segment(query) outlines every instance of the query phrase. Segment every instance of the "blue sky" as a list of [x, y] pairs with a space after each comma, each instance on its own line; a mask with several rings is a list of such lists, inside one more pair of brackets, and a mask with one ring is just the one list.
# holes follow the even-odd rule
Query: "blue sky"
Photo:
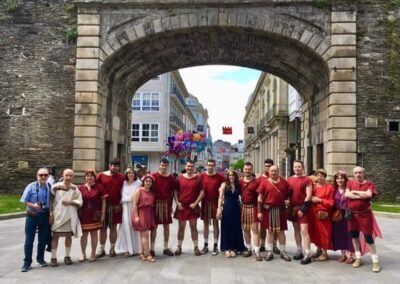
[[[209, 113], [209, 123], [213, 140], [221, 139], [225, 141], [229, 141], [233, 144], [244, 137], [244, 127], [243, 120], [245, 112], [245, 108], [249, 95], [253, 92], [260, 75], [261, 71], [236, 66], [214, 65], [203, 66], [180, 69], [179, 71], [189, 92], [197, 97]], [[232, 135], [222, 135], [222, 126], [228, 126], [232, 127], [233, 131]]]
[[245, 68], [239, 68], [239, 69], [227, 71], [226, 72], [222, 71], [221, 73], [215, 74], [215, 75], [212, 79], [226, 81], [236, 81], [234, 82], [245, 84], [249, 82], [254, 81], [254, 79], [258, 79], [261, 74], [261, 71], [253, 69]]

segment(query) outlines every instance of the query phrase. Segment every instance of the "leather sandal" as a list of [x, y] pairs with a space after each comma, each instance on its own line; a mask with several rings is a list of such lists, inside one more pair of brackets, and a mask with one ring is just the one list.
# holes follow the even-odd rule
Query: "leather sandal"
[[347, 259], [346, 255], [343, 255], [339, 257], [337, 261], [340, 263], [345, 263], [345, 262]]
[[234, 251], [230, 251], [230, 254], [232, 258], [235, 258], [236, 257], [236, 253]]
[[82, 255], [79, 259], [78, 261], [81, 262], [85, 262], [87, 260], [86, 255]]
[[142, 253], [139, 255], [139, 259], [143, 261], [146, 260], [146, 256]]
[[323, 252], [319, 257], [314, 260], [319, 261], [324, 261], [328, 260], [328, 256], [326, 252]]
[[232, 257], [230, 251], [226, 250], [228, 251], [224, 251], [226, 252], [224, 253], [226, 258], [231, 258]]
[[182, 254], [182, 247], [180, 246], [178, 246], [175, 252], [175, 255], [178, 256]]
[[155, 257], [154, 259], [151, 255], [148, 255], [145, 259], [145, 261], [152, 263], [154, 263], [156, 261]]

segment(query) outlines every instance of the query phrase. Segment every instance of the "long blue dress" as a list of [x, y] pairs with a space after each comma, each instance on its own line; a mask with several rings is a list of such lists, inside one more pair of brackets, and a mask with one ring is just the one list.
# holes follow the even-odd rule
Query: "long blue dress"
[[243, 235], [241, 225], [241, 216], [239, 199], [240, 191], [239, 187], [236, 187], [232, 193], [231, 189], [227, 185], [225, 189], [224, 198], [222, 217], [221, 224], [221, 243], [220, 247], [221, 251], [232, 250], [238, 252], [243, 252], [246, 248], [244, 244]]

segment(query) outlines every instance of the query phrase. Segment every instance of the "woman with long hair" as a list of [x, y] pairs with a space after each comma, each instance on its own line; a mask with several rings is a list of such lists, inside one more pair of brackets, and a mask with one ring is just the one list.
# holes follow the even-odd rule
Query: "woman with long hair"
[[154, 205], [154, 195], [152, 191], [152, 186], [154, 179], [151, 175], [147, 174], [141, 178], [142, 182], [142, 186], [136, 192], [134, 196], [133, 207], [133, 216], [132, 224], [134, 229], [140, 232], [141, 246], [142, 250], [140, 256], [141, 260], [144, 260], [150, 262], [155, 262], [155, 260], [150, 253], [150, 236], [149, 232], [154, 228], [156, 228], [156, 223], [153, 209]]
[[222, 184], [219, 190], [219, 197], [217, 213], [217, 217], [221, 222], [221, 240], [220, 249], [225, 252], [225, 256], [228, 258], [235, 257], [237, 252], [243, 252], [246, 248], [244, 244], [241, 222], [240, 202], [239, 200], [240, 194], [239, 177], [236, 171], [229, 170], [227, 174], [227, 181]]
[[119, 250], [124, 252], [124, 257], [132, 256], [139, 253], [140, 248], [140, 233], [132, 229], [131, 215], [133, 207], [133, 201], [134, 195], [141, 185], [140, 181], [137, 177], [137, 173], [131, 168], [127, 168], [125, 172], [125, 180], [121, 191], [122, 198], [121, 200], [123, 213], [122, 214], [122, 222], [119, 227], [119, 231], [118, 235], [120, 239], [119, 242]]
[[332, 234], [333, 250], [341, 250], [342, 255], [338, 260], [340, 263], [351, 264], [355, 261], [352, 254], [354, 253], [354, 248], [352, 243], [352, 239], [348, 231], [348, 224], [347, 219], [344, 218], [348, 203], [348, 199], [345, 197], [345, 193], [348, 180], [347, 173], [343, 171], [339, 171], [334, 173], [332, 182], [335, 189], [335, 205], [334, 205], [336, 217], [333, 220], [333, 232]]
[[78, 186], [82, 196], [83, 204], [80, 210], [79, 217], [82, 228], [82, 235], [80, 241], [82, 254], [79, 260], [81, 262], [86, 261], [86, 250], [88, 235], [90, 232], [91, 244], [91, 255], [88, 261], [92, 262], [96, 260], [96, 249], [98, 241], [98, 230], [102, 228], [105, 216], [106, 204], [106, 198], [107, 196], [102, 185], [96, 182], [96, 174], [94, 170], [90, 169], [85, 171], [85, 184]]

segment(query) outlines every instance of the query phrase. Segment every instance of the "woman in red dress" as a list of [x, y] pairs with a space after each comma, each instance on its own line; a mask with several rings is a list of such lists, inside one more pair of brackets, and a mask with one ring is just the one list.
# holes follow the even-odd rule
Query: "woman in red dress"
[[86, 261], [86, 252], [87, 240], [89, 232], [91, 237], [91, 245], [92, 249], [89, 261], [92, 262], [96, 260], [96, 249], [98, 241], [98, 230], [102, 228], [105, 216], [106, 204], [106, 195], [102, 185], [96, 183], [96, 175], [94, 170], [85, 170], [85, 177], [86, 183], [79, 186], [79, 190], [82, 196], [83, 202], [79, 216], [82, 228], [83, 234], [80, 241], [82, 254], [79, 260], [81, 262]]
[[326, 182], [327, 172], [322, 169], [316, 170], [316, 182], [313, 187], [313, 195], [311, 201], [312, 202], [311, 209], [311, 218], [310, 235], [311, 243], [314, 243], [317, 247], [317, 252], [313, 256], [314, 260], [319, 261], [323, 261], [328, 260], [327, 250], [332, 248], [332, 209], [334, 205], [334, 193], [335, 191], [332, 185]]
[[140, 258], [149, 262], [155, 262], [155, 259], [151, 256], [149, 242], [150, 231], [157, 226], [155, 221], [154, 210], [153, 212], [154, 202], [154, 194], [152, 191], [152, 186], [154, 179], [151, 175], [147, 174], [141, 178], [142, 182], [142, 186], [135, 192], [133, 204], [133, 218], [132, 223], [133, 227], [136, 231], [140, 231], [141, 245], [142, 251], [140, 255]]

